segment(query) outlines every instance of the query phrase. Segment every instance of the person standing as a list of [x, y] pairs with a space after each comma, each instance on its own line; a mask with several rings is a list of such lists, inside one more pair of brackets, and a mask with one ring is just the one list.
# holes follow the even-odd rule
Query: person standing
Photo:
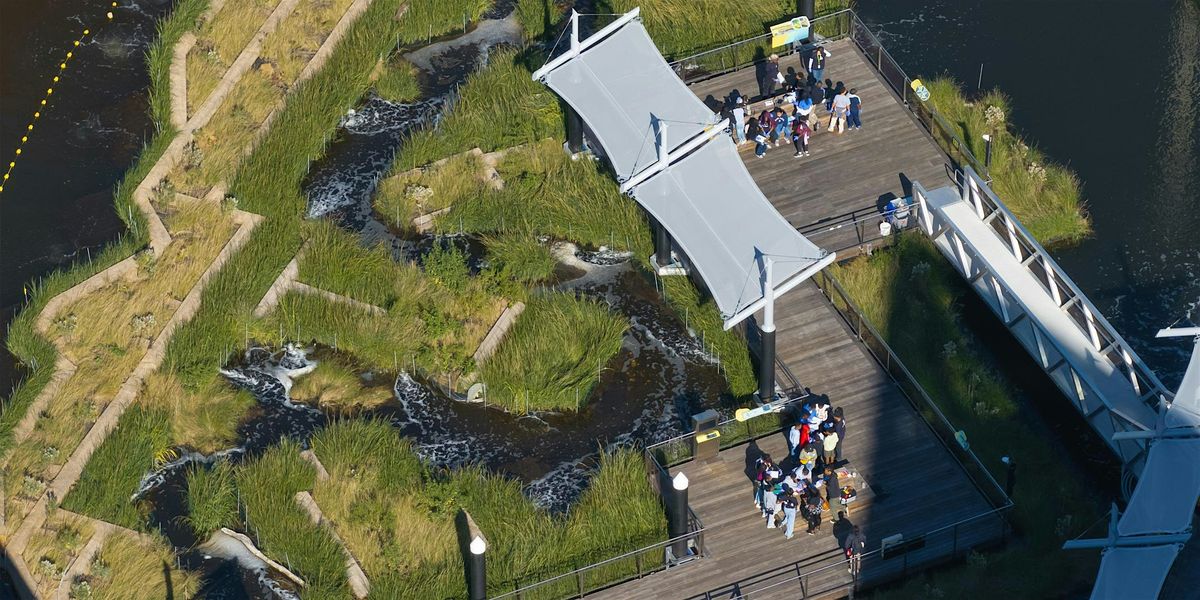
[[733, 100], [733, 107], [731, 111], [732, 117], [732, 128], [736, 142], [740, 146], [747, 142], [745, 132], [745, 121], [746, 113], [744, 100], [739, 94]]
[[842, 407], [838, 407], [834, 409], [832, 419], [834, 431], [838, 434], [838, 440], [835, 449], [835, 460], [840, 463], [843, 459], [842, 448], [846, 438], [846, 424]]
[[836, 449], [839, 438], [838, 434], [831, 427], [827, 429], [823, 429], [823, 437], [822, 441], [823, 455], [823, 464], [827, 466], [836, 463]]
[[832, 111], [828, 127], [828, 132], [833, 132], [836, 126], [839, 134], [845, 132], [846, 120], [850, 105], [850, 99], [843, 89], [832, 98]]
[[806, 504], [806, 518], [808, 523], [807, 534], [812, 535], [819, 531], [822, 523], [822, 500], [820, 496], [816, 494], [810, 494]]
[[852, 88], [848, 94], [849, 103], [848, 122], [848, 128], [861, 130], [861, 121], [860, 114], [862, 103], [861, 99], [856, 93], [856, 89]]
[[797, 458], [799, 451], [802, 446], [801, 437], [801, 429], [802, 427], [800, 423], [795, 423], [789, 431], [787, 439], [789, 450], [789, 454], [793, 459]]
[[780, 79], [779, 62], [779, 56], [776, 54], [771, 54], [763, 69], [759, 83], [761, 96], [765, 99], [773, 96]]
[[823, 46], [817, 46], [813, 52], [809, 57], [807, 64], [807, 68], [810, 82], [820, 82], [823, 76], [827, 54]]
[[756, 461], [756, 470], [754, 480], [754, 504], [756, 508], [761, 508], [766, 487], [766, 482], [769, 477], [768, 472], [773, 466], [770, 455], [765, 454]]
[[793, 537], [794, 525], [799, 504], [795, 493], [789, 493], [783, 498], [782, 503], [783, 510], [785, 517], [785, 539], [790, 539]]
[[[806, 117], [801, 117], [796, 119], [793, 131], [793, 143], [796, 150], [793, 157], [808, 156], [808, 141], [812, 132]], [[808, 424], [803, 424], [807, 428]]]
[[844, 551], [848, 560], [848, 571], [856, 581], [861, 571], [861, 563], [866, 544], [866, 538], [859, 526], [855, 525], [851, 533], [847, 538], [843, 546]]

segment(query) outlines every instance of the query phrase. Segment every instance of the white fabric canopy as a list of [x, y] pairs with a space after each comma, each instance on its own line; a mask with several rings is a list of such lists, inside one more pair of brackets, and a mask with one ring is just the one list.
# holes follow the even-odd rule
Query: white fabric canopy
[[1179, 550], [1179, 545], [1172, 544], [1163, 546], [1141, 547], [1116, 547], [1105, 550], [1095, 585], [1091, 596], [1092, 600], [1125, 600], [1145, 598], [1157, 598], [1163, 583]]
[[[1194, 415], [1200, 416], [1200, 341], [1196, 341], [1190, 361], [1179, 388], [1173, 401], [1173, 407], [1186, 409]], [[1175, 426], [1175, 424], [1168, 421], [1168, 426]]]
[[1180, 532], [1190, 528], [1194, 509], [1200, 494], [1200, 439], [1190, 438], [1186, 439], [1160, 439], [1153, 442], [1143, 471], [1126, 509], [1118, 524], [1118, 535], [1123, 536]]
[[737, 153], [735, 145], [728, 136], [721, 135], [634, 189], [634, 197], [667, 229], [706, 283], [729, 326], [757, 310], [764, 295], [765, 255], [773, 258], [773, 289], [780, 295], [807, 278], [834, 258], [802, 235], [776, 211], [754, 182]]
[[[776, 211], [749, 175], [730, 138], [715, 129], [719, 119], [682, 82], [663, 59], [633, 10], [585, 40], [576, 40], [571, 49], [534, 73], [578, 113], [626, 189], [664, 226], [703, 279], [723, 315], [727, 330], [765, 305], [765, 259], [772, 258], [771, 289], [779, 296], [833, 261], [834, 257], [810, 242]], [[656, 137], [665, 123], [667, 130], [663, 144]]]
[[675, 146], [703, 132], [706, 126], [716, 122], [714, 115], [683, 83], [664, 60], [641, 23], [630, 21], [604, 39], [589, 46], [580, 54], [543, 76], [544, 83], [567, 102], [582, 118], [610, 161], [619, 180], [623, 181], [655, 162], [656, 154], [654, 120], [658, 119], [669, 124], [670, 146]]

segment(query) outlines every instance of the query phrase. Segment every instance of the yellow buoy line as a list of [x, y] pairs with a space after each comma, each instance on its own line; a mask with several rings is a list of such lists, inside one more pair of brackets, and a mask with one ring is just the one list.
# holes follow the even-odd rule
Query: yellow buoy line
[[[71, 49], [66, 52], [65, 56], [59, 63], [57, 72], [52, 77], [50, 86], [46, 90], [45, 94], [38, 107], [33, 114], [31, 120], [22, 134], [13, 155], [8, 163], [0, 185], [0, 194], [2, 192], [23, 153], [23, 147], [34, 130], [36, 123], [41, 116], [43, 111], [47, 109], [48, 102], [54, 91], [54, 87], [65, 73], [70, 60], [74, 57], [74, 53], [85, 39], [91, 35], [91, 28], [85, 28], [80, 36], [72, 42]], [[110, 9], [106, 14], [106, 18], [110, 21], [115, 17]], [[112, 8], [116, 8], [118, 3], [114, 1], [110, 4]]]

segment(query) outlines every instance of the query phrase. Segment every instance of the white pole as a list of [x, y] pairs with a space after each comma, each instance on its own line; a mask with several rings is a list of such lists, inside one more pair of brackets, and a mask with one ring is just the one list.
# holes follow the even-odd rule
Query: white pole
[[765, 259], [765, 276], [764, 299], [764, 319], [762, 331], [767, 332], [771, 332], [775, 331], [774, 316], [774, 302], [773, 275], [773, 260], [768, 255]]
[[580, 51], [579, 26], [579, 14], [576, 10], [572, 9], [571, 14], [571, 50], [570, 52], [572, 56], [577, 56]]

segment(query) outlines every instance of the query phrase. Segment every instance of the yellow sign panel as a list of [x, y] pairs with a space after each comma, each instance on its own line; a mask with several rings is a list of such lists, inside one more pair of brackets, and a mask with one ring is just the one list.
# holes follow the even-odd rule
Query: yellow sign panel
[[697, 443], [701, 443], [716, 439], [720, 437], [720, 433], [719, 430], [713, 430], [708, 432], [696, 435], [695, 439]]
[[810, 22], [806, 16], [800, 16], [792, 19], [787, 22], [771, 26], [770, 31], [772, 35], [772, 47], [779, 47], [801, 42], [809, 36]]

